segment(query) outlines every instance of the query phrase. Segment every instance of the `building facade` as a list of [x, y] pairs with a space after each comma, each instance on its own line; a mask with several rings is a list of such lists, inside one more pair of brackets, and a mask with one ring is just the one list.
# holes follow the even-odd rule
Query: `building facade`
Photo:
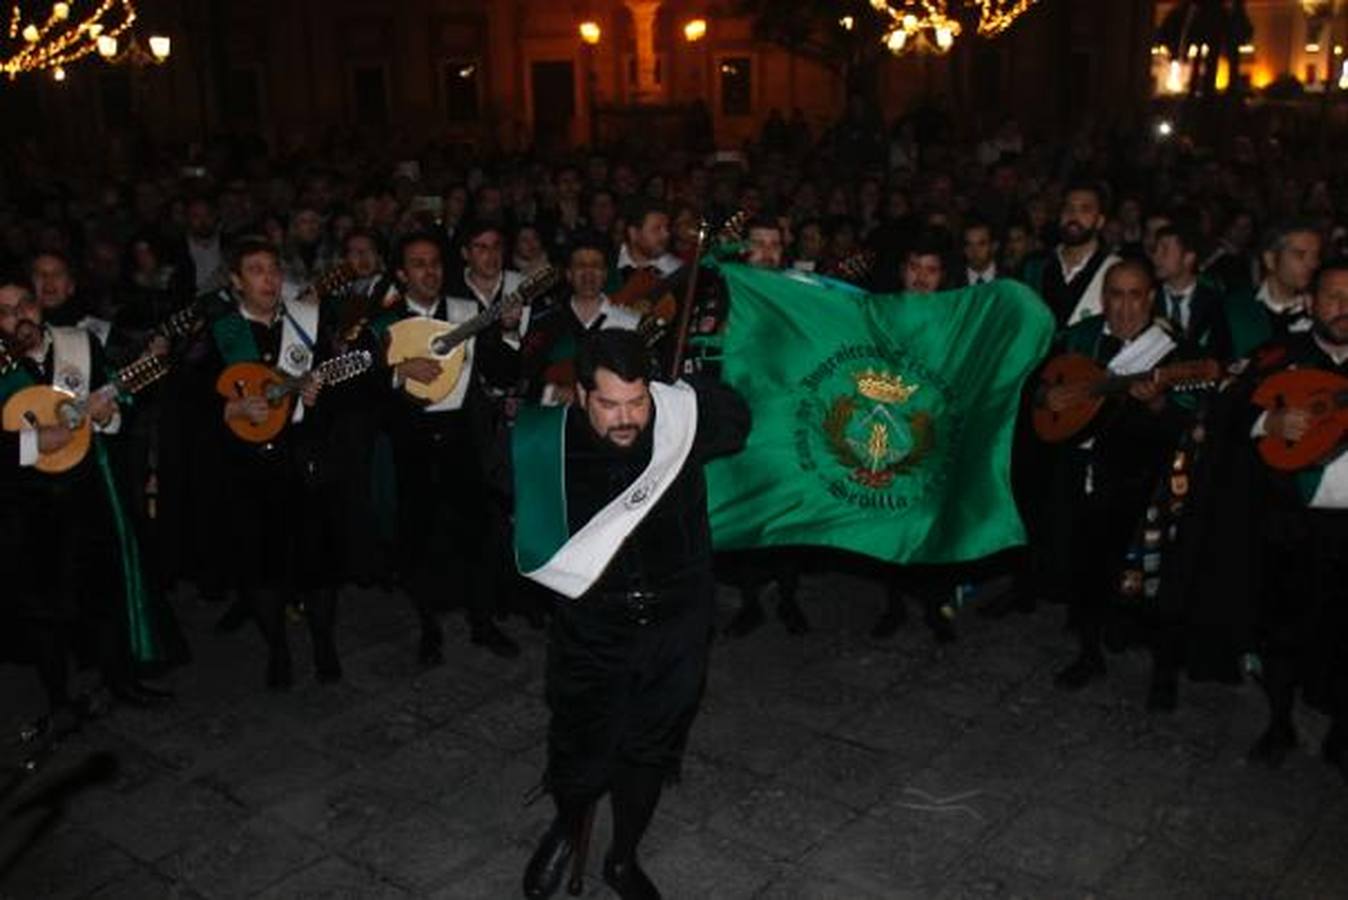
[[[41, 78], [0, 90], [11, 111], [40, 117], [54, 143], [76, 154], [89, 150], [89, 135], [133, 129], [158, 141], [200, 141], [222, 132], [255, 132], [282, 147], [339, 127], [381, 130], [403, 139], [506, 149], [572, 147], [648, 130], [677, 111], [701, 108], [719, 147], [734, 148], [758, 133], [769, 110], [801, 110], [817, 131], [836, 119], [845, 105], [845, 80], [833, 67], [754, 38], [754, 22], [715, 0], [310, 0], [142, 0], [143, 27], [173, 36], [173, 55], [165, 65], [135, 69], [85, 62], [60, 85]], [[1005, 34], [992, 42], [962, 37], [948, 55], [888, 57], [879, 68], [878, 102], [888, 120], [922, 103], [939, 105], [969, 131], [990, 127], [1008, 113], [1038, 131], [1067, 130], [1086, 117], [1097, 122], [1134, 118], [1152, 89], [1151, 40], [1157, 13], [1154, 0], [1042, 0]], [[693, 41], [685, 27], [693, 20], [706, 21], [705, 33]], [[582, 22], [598, 27], [592, 44], [579, 35]]]

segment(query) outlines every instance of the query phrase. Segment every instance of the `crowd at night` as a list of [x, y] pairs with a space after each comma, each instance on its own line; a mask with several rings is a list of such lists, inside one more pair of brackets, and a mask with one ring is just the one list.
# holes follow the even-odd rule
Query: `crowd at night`
[[[801, 581], [842, 568], [884, 584], [886, 603], [870, 639], [885, 642], [907, 627], [958, 648], [962, 618], [1061, 614], [1066, 624], [1054, 686], [1071, 693], [1110, 676], [1110, 653], [1141, 648], [1152, 661], [1145, 708], [1160, 717], [1185, 704], [1184, 681], [1257, 682], [1268, 701], [1266, 727], [1244, 736], [1250, 762], [1276, 769], [1299, 743], [1292, 713], [1302, 702], [1331, 720], [1319, 753], [1348, 780], [1348, 615], [1343, 596], [1348, 480], [1339, 417], [1348, 376], [1348, 170], [1315, 129], [1263, 122], [1209, 145], [1171, 121], [1126, 130], [1096, 126], [1050, 140], [1008, 116], [979, 134], [932, 106], [888, 120], [859, 96], [824, 129], [797, 111], [773, 111], [754, 140], [728, 151], [694, 120], [681, 143], [506, 155], [342, 131], [280, 151], [255, 138], [136, 147], [112, 173], [66, 170], [34, 141], [11, 145], [0, 184], [0, 393], [5, 399], [0, 515], [10, 561], [0, 611], [6, 658], [37, 673], [48, 709], [23, 732], [25, 742], [55, 741], [123, 708], [167, 710], [194, 647], [255, 627], [267, 649], [265, 670], [236, 673], [262, 691], [343, 681], [343, 606], [374, 585], [404, 597], [420, 628], [405, 654], [428, 670], [465, 651], [445, 637], [444, 616], [464, 615], [471, 644], [510, 665], [525, 630], [546, 629], [549, 726], [545, 786], [558, 812], [523, 877], [527, 897], [550, 896], [588, 833], [596, 799], [611, 791], [616, 832], [603, 875], [622, 897], [659, 897], [635, 855], [667, 781], [677, 778], [712, 654], [732, 654], [768, 627], [804, 636], [817, 626], [797, 597]], [[739, 352], [769, 372], [823, 339], [803, 315], [788, 347], [746, 334], [741, 290], [796, 302], [873, 305], [950, 332], [963, 353], [1015, 374], [988, 453], [1024, 530], [989, 553], [875, 551], [824, 535], [837, 522], [816, 518], [817, 541], [789, 539], [768, 513], [758, 547], [714, 548], [727, 503], [714, 467], [754, 449], [770, 416]], [[817, 456], [847, 460], [850, 497], [891, 490], [948, 434], [920, 417], [863, 430], [851, 406], [833, 407]], [[899, 410], [915, 390], [891, 371], [858, 370], [855, 389], [881, 412]], [[186, 594], [213, 604], [216, 633], [184, 634], [172, 605]], [[560, 513], [543, 508], [550, 439], [562, 446]], [[51, 415], [27, 393], [46, 385], [74, 403]], [[736, 605], [716, 622], [715, 581], [732, 590]], [[1002, 516], [992, 497], [964, 497], [985, 518]], [[1024, 362], [998, 329], [1020, 323]], [[302, 620], [313, 658], [289, 647]], [[1051, 435], [1053, 425], [1089, 407], [1078, 426]], [[793, 462], [774, 477], [812, 479]], [[972, 407], [932, 416], [996, 415]]]

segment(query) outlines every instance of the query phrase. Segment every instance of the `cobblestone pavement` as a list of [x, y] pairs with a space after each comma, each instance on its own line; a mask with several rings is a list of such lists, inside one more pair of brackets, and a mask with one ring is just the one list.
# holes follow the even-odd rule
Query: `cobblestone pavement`
[[[1071, 652], [1057, 608], [994, 622], [962, 614], [959, 642], [939, 649], [919, 624], [882, 643], [866, 636], [882, 600], [876, 584], [847, 575], [814, 575], [802, 583], [802, 604], [817, 627], [809, 637], [791, 639], [774, 620], [748, 639], [717, 644], [705, 707], [692, 736], [683, 784], [667, 793], [641, 853], [653, 877], [671, 898], [1128, 897], [1348, 897], [1348, 785], [1315, 757], [1326, 722], [1311, 713], [1301, 717], [1303, 748], [1274, 773], [1247, 767], [1243, 753], [1262, 725], [1262, 702], [1254, 686], [1183, 685], [1179, 712], [1157, 716], [1142, 709], [1147, 665], [1141, 654], [1112, 657], [1109, 678], [1074, 696], [1053, 691], [1049, 674]], [[198, 661], [171, 677], [178, 701], [155, 711], [116, 710], [58, 748], [46, 775], [103, 749], [120, 760], [115, 778], [74, 796], [61, 819], [0, 883], [3, 897], [355, 897], [514, 898], [530, 848], [550, 818], [550, 804], [522, 805], [543, 763], [542, 635], [514, 620], [506, 626], [525, 644], [522, 658], [504, 663], [469, 645], [460, 619], [450, 619], [449, 664], [425, 673], [413, 665], [414, 619], [401, 596], [368, 591], [344, 596], [340, 640], [348, 676], [342, 685], [321, 688], [304, 671], [296, 690], [276, 697], [261, 690], [262, 653], [255, 633], [214, 636], [209, 625], [222, 610], [188, 596], [179, 603]], [[16, 721], [35, 698], [27, 672], [0, 670], [6, 726]], [[606, 808], [597, 827], [592, 873], [607, 842]], [[308, 652], [302, 627], [292, 634], [298, 663]], [[587, 896], [612, 896], [592, 874]]]

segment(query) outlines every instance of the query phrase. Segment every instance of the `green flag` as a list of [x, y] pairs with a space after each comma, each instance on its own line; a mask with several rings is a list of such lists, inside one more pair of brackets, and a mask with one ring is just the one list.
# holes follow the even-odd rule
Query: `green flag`
[[831, 279], [726, 264], [718, 266], [730, 290], [730, 316], [722, 341], [722, 378], [744, 395], [754, 414], [753, 428], [744, 451], [707, 467], [713, 534], [719, 549], [782, 545], [815, 545], [842, 548], [892, 562], [950, 562], [977, 558], [1024, 542], [1024, 531], [1012, 499], [1009, 470], [1013, 429], [1023, 380], [1044, 355], [1053, 335], [1053, 317], [1040, 299], [1026, 286], [1008, 280], [935, 295], [872, 295]]

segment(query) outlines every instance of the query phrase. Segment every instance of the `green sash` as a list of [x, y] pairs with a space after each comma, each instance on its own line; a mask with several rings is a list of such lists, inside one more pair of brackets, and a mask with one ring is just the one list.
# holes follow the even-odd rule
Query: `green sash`
[[257, 362], [261, 356], [251, 329], [246, 321], [236, 310], [214, 321], [212, 327], [213, 337], [227, 365], [242, 362]]

